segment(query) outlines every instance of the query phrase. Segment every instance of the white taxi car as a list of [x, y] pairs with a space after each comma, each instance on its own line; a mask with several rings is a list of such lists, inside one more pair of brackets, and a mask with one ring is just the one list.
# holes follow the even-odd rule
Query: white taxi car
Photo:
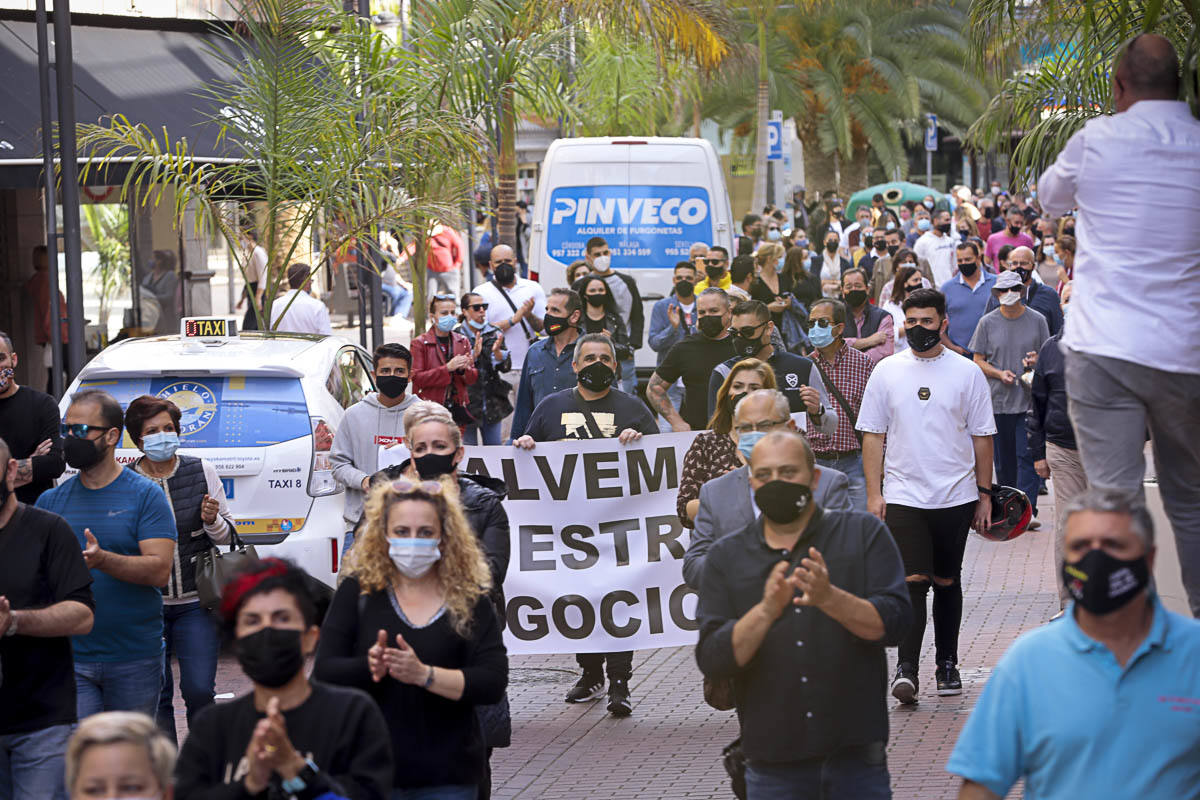
[[[225, 332], [236, 329], [236, 320], [188, 320], [182, 321], [181, 334], [125, 340], [109, 346], [84, 367], [66, 393], [59, 409], [64, 414], [71, 394], [91, 387], [109, 392], [124, 406], [143, 393], [170, 400], [181, 409], [181, 452], [209, 460], [220, 474], [240, 538], [255, 547], [260, 556], [289, 557], [318, 579], [333, 587], [338, 569], [343, 535], [343, 487], [333, 479], [328, 454], [345, 409], [374, 389], [369, 353], [339, 337], [288, 333], [243, 332], [229, 337]], [[141, 455], [126, 433], [116, 457], [127, 464]]]

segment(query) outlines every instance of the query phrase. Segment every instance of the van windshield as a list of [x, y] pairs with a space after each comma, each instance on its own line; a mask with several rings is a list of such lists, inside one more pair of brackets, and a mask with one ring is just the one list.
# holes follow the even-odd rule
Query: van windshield
[[[136, 397], [147, 394], [169, 400], [177, 405], [181, 412], [180, 433], [183, 447], [204, 448], [262, 447], [293, 440], [311, 434], [309, 415], [300, 379], [292, 377], [249, 377], [231, 375], [184, 379], [167, 377], [106, 379], [98, 377], [81, 382], [80, 389], [95, 388], [111, 393], [124, 408]], [[126, 432], [121, 447], [135, 447]]]

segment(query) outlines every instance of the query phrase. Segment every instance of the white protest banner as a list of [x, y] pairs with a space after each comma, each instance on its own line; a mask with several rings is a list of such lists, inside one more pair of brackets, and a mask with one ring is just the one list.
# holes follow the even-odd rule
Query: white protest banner
[[[505, 642], [510, 654], [609, 652], [696, 644], [696, 593], [682, 581], [682, 558], [689, 542], [689, 531], [682, 527], [674, 510], [682, 462], [695, 433], [649, 435], [626, 446], [613, 439], [538, 443], [532, 452], [507, 446], [467, 448], [461, 471], [499, 477], [507, 483], [506, 509], [511, 529], [511, 557], [504, 588], [507, 602]], [[380, 450], [380, 468], [400, 462], [409, 455], [396, 448]]]

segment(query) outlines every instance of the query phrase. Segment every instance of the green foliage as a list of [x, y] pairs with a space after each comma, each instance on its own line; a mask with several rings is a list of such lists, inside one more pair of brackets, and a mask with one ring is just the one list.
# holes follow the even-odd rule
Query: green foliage
[[[1144, 4], [1125, 0], [1025, 3], [1018, 0], [976, 0], [971, 9], [970, 35], [974, 62], [1001, 75], [1015, 70], [968, 133], [968, 143], [980, 150], [997, 148], [1010, 153], [1015, 184], [1030, 182], [1057, 156], [1068, 139], [1092, 117], [1111, 112], [1111, 70], [1126, 41], [1139, 32], [1161, 33], [1172, 41], [1180, 55], [1184, 74], [1184, 96], [1195, 115], [1200, 116], [1197, 88], [1200, 81], [1200, 4], [1193, 0], [1161, 0]], [[1021, 51], [1046, 54], [1030, 66], [1019, 65]]]
[[87, 225], [92, 243], [98, 255], [98, 262], [91, 275], [99, 283], [99, 319], [102, 326], [106, 325], [113, 297], [129, 286], [131, 271], [129, 236], [129, 217], [127, 207], [123, 205], [105, 204], [83, 204], [80, 208]]
[[684, 100], [695, 97], [694, 67], [676, 57], [660, 63], [650, 43], [628, 39], [619, 32], [591, 29], [581, 48], [581, 58], [575, 77], [570, 117], [579, 136], [678, 135], [686, 125], [682, 117]]

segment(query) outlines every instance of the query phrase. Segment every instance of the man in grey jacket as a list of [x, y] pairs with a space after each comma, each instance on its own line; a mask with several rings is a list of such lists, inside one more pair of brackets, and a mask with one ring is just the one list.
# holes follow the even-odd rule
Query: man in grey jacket
[[[700, 504], [689, 546], [684, 556], [683, 573], [687, 584], [697, 590], [704, 570], [704, 558], [713, 544], [724, 535], [741, 530], [756, 520], [760, 513], [754, 504], [749, 479], [749, 467], [745, 465], [703, 484], [699, 498]], [[776, 390], [762, 389], [751, 393], [740, 401], [735, 410], [733, 423], [734, 431], [739, 433], [739, 450], [745, 462], [754, 444], [767, 433], [776, 430], [796, 430], [786, 396]], [[830, 511], [851, 511], [848, 477], [843, 473], [830, 468], [814, 467], [815, 478], [814, 499], [821, 508]]]
[[352, 545], [352, 532], [362, 515], [365, 496], [370, 477], [377, 471], [379, 447], [404, 443], [403, 413], [418, 399], [407, 392], [412, 359], [409, 349], [397, 343], [385, 343], [377, 347], [374, 354], [374, 381], [379, 390], [348, 408], [335, 435], [330, 455], [334, 478], [345, 487], [345, 502], [343, 515], [347, 531], [343, 553]]

